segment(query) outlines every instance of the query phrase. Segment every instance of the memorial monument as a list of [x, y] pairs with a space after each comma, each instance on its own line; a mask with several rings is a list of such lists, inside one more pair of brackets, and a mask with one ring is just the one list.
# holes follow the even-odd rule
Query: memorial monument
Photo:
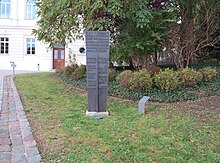
[[110, 32], [108, 31], [89, 31], [85, 33], [86, 43], [86, 60], [87, 80], [87, 84], [88, 106], [88, 110], [86, 113], [87, 116], [108, 116], [109, 114], [107, 111], [107, 103], [108, 89], [107, 91], [108, 85], [108, 70], [109, 56], [110, 36]]

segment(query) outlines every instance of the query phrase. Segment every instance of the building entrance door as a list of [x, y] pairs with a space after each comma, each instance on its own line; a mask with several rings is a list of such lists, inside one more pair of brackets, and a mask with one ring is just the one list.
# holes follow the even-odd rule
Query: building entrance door
[[54, 48], [53, 51], [53, 69], [56, 69], [56, 67], [65, 67], [65, 48]]

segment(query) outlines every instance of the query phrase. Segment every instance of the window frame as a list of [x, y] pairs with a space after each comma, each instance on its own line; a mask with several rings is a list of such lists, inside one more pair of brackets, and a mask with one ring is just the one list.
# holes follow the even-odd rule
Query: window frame
[[[0, 55], [9, 55], [9, 37], [3, 37], [5, 36], [1, 37], [0, 38]], [[2, 51], [2, 43], [3, 45], [3, 54]]]
[[[26, 55], [36, 55], [36, 40], [37, 39], [28, 37], [27, 39], [26, 37]], [[31, 49], [28, 49], [29, 48]]]
[[11, 0], [4, 0], [0, 1], [0, 19], [10, 19], [11, 17]]
[[36, 20], [37, 18], [37, 5], [36, 4], [37, 0], [26, 0], [26, 19], [29, 20]]

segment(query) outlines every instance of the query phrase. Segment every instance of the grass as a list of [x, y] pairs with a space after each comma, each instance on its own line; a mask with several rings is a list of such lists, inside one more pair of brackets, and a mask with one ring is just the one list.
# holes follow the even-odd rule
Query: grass
[[136, 103], [129, 103], [113, 99], [108, 99], [108, 110], [111, 116], [98, 120], [85, 116], [87, 105], [87, 100], [86, 96], [69, 86], [54, 80], [52, 73], [45, 73], [38, 76], [27, 75], [21, 76], [17, 76], [15, 79], [17, 87], [22, 98], [23, 103], [35, 137], [40, 149], [44, 162], [177, 162], [218, 162], [220, 159], [220, 119], [216, 119], [206, 123], [201, 123], [195, 120], [193, 116], [184, 114], [173, 108], [167, 109], [161, 107], [157, 105], [149, 105], [146, 109], [146, 114], [138, 114]]

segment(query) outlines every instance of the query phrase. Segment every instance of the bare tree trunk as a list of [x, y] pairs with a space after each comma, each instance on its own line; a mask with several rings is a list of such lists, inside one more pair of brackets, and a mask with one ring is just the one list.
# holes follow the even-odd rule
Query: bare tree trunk
[[133, 61], [131, 57], [129, 60], [129, 67], [130, 69], [134, 69]]
[[155, 55], [154, 53], [155, 57], [155, 65], [158, 65], [158, 61], [157, 50], [155, 46]]
[[[213, 47], [220, 42], [220, 35], [216, 30], [216, 25], [218, 24], [219, 16], [220, 0], [218, 3], [214, 2], [206, 2], [206, 3], [198, 1], [192, 0], [181, 0], [179, 4], [180, 8], [181, 24], [174, 24], [170, 26], [170, 33], [167, 44], [167, 50], [168, 54], [172, 54], [173, 61], [177, 68], [182, 68], [186, 67], [190, 64], [195, 63], [198, 55], [203, 55], [202, 52], [207, 51], [207, 48]], [[201, 13], [201, 15], [194, 15], [193, 11], [194, 12]]]
[[193, 24], [194, 26], [193, 17], [193, 8], [190, 2], [188, 3], [185, 2], [185, 3], [180, 6], [181, 21], [180, 30], [180, 41], [181, 51], [180, 51], [182, 58], [182, 64], [183, 68], [187, 67], [189, 65], [192, 55], [191, 57], [191, 52], [195, 51], [194, 50], [194, 39], [191, 39], [194, 34], [194, 29]]

